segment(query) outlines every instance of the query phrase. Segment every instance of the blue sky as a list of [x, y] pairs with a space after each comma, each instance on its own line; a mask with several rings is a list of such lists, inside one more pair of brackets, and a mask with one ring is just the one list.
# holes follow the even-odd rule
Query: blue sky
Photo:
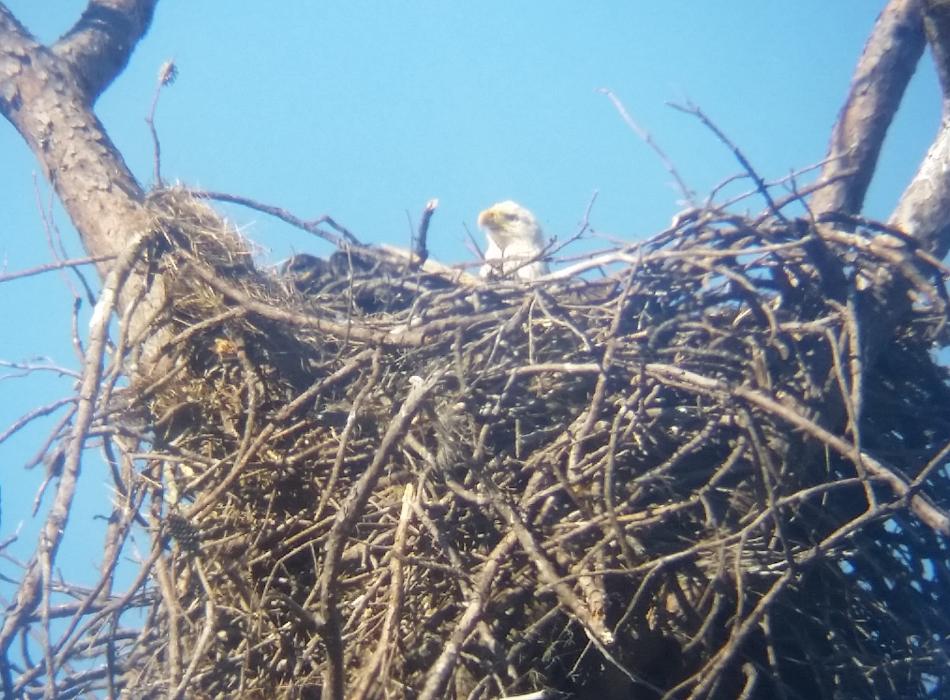
[[[151, 183], [151, 144], [145, 122], [159, 66], [172, 57], [180, 69], [179, 81], [163, 92], [157, 116], [165, 179], [250, 197], [287, 208], [303, 218], [330, 214], [364, 241], [404, 244], [426, 200], [436, 197], [442, 202], [430, 229], [430, 250], [444, 263], [474, 259], [465, 246], [465, 225], [475, 234], [477, 212], [499, 199], [516, 199], [534, 210], [549, 235], [570, 236], [596, 190], [592, 226], [605, 234], [635, 241], [663, 228], [682, 207], [662, 163], [625, 125], [598, 88], [610, 88], [667, 152], [691, 187], [701, 194], [740, 169], [732, 156], [696, 121], [665, 106], [668, 101], [697, 103], [738, 144], [760, 172], [771, 179], [820, 160], [858, 55], [884, 1], [853, 0], [608, 2], [518, 1], [380, 3], [365, 0], [255, 3], [162, 1], [152, 28], [125, 71], [101, 99], [96, 110], [140, 181]], [[58, 274], [5, 283], [0, 290], [0, 359], [21, 361], [40, 356], [74, 369], [70, 322], [71, 296]], [[4, 122], [0, 127], [0, 264], [5, 271], [28, 268], [51, 260], [37, 203], [50, 200], [33, 158], [13, 128]], [[867, 204], [867, 215], [886, 217], [936, 132], [941, 103], [929, 56], [918, 71], [890, 137]], [[36, 543], [28, 512], [40, 474], [20, 468], [53, 423], [45, 422], [0, 446], [0, 541], [24, 521], [23, 537], [11, 551], [25, 556]], [[100, 522], [92, 517], [107, 512], [109, 496], [101, 466], [91, 461], [83, 476], [74, 538], [60, 559], [69, 574], [90, 581], [101, 547]], [[14, 371], [0, 367], [0, 432], [27, 409], [72, 392], [72, 379], [48, 375], [14, 378]], [[262, 260], [276, 262], [293, 251], [326, 252], [317, 240], [253, 213], [229, 208], [227, 212], [264, 250]], [[75, 21], [85, 3], [75, 0], [12, 0], [4, 4], [41, 40], [52, 41]], [[62, 212], [54, 213], [72, 255], [82, 254]], [[11, 567], [0, 559], [0, 573], [13, 574]]]

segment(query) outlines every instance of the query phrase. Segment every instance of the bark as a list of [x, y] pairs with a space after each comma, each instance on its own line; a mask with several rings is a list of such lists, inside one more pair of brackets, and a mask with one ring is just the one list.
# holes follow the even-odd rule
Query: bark
[[891, 225], [902, 229], [916, 238], [924, 249], [943, 259], [950, 251], [950, 3], [945, 0], [923, 0], [924, 24], [927, 38], [932, 50], [943, 95], [943, 114], [939, 133], [914, 177], [902, 196], [889, 221]]
[[945, 111], [950, 100], [950, 3], [946, 0], [923, 0], [924, 28], [930, 44], [943, 94]]
[[[143, 278], [132, 271], [150, 221], [143, 203], [143, 191], [90, 107], [96, 98], [124, 67], [133, 48], [147, 29], [156, 0], [93, 0], [75, 27], [50, 49], [37, 42], [4, 5], [0, 4], [0, 111], [17, 129], [35, 155], [76, 228], [84, 246], [92, 257], [108, 256], [97, 265], [100, 276], [107, 282], [102, 299], [117, 299], [117, 306], [124, 311], [143, 287]], [[11, 696], [12, 688], [6, 653], [19, 628], [36, 609], [42, 594], [43, 568], [52, 568], [74, 494], [86, 432], [79, 420], [44, 530], [0, 630], [0, 678], [5, 696]], [[91, 405], [96, 395], [103, 354], [89, 353], [83, 370], [85, 403]], [[155, 305], [163, 302], [163, 288], [157, 283], [145, 294], [130, 321], [133, 332]], [[90, 335], [103, 335], [116, 305], [99, 303]]]
[[[107, 33], [98, 27], [87, 30], [75, 28], [51, 50], [37, 42], [4, 6], [0, 4], [0, 111], [17, 129], [32, 150], [78, 231], [85, 249], [93, 256], [116, 256], [134, 233], [146, 225], [142, 189], [90, 107], [99, 92], [84, 88], [87, 83], [102, 89], [115, 75], [119, 64], [124, 65], [132, 48], [131, 35], [125, 35], [124, 52], [105, 46]], [[111, 66], [100, 70], [93, 68], [97, 55]], [[106, 261], [99, 264], [100, 275], [104, 277], [112, 263]], [[155, 4], [151, 2], [129, 3], [141, 6]], [[139, 29], [144, 32], [148, 25], [139, 23]]]
[[[89, 256], [103, 259], [96, 265], [100, 276], [104, 280], [112, 268], [112, 260], [120, 255], [134, 237], [150, 226], [142, 189], [92, 109], [96, 98], [125, 66], [135, 45], [147, 30], [157, 0], [92, 0], [78, 23], [50, 48], [38, 43], [0, 2], [0, 112], [14, 125], [33, 152], [74, 225]], [[154, 308], [164, 302], [164, 292], [160, 278], [142, 295], [143, 279], [133, 270], [121, 291], [118, 307], [124, 313], [134, 298], [140, 306], [128, 322], [133, 336]]]
[[920, 16], [920, 0], [891, 0], [879, 17], [856, 67], [849, 94], [833, 128], [821, 179], [831, 184], [817, 191], [810, 202], [814, 213], [837, 211], [854, 214], [860, 211], [874, 172], [884, 139], [926, 43]]
[[82, 81], [85, 93], [93, 102], [125, 68], [131, 55], [132, 49], [150, 26], [157, 0], [92, 0], [78, 21], [52, 48], [53, 54], [71, 64]]

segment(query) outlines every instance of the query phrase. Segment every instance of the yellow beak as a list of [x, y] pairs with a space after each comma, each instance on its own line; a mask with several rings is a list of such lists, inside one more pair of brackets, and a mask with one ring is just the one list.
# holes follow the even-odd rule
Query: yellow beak
[[477, 222], [480, 227], [493, 228], [496, 224], [497, 213], [492, 207], [481, 212], [478, 217]]

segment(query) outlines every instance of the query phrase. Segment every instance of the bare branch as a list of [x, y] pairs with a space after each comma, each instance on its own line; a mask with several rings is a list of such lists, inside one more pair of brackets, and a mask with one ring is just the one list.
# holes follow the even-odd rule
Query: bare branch
[[[282, 208], [258, 202], [249, 198], [221, 192], [194, 190], [189, 190], [192, 195], [201, 198], [237, 204], [271, 215], [293, 226], [324, 239], [337, 247], [342, 247], [346, 244], [360, 245], [359, 241], [351, 232], [327, 215], [308, 221], [302, 219]], [[320, 227], [324, 224], [328, 225], [340, 234], [339, 236]]]
[[[37, 547], [37, 553], [24, 575], [17, 592], [15, 605], [8, 613], [0, 632], [0, 656], [4, 656], [25, 618], [33, 613], [43, 593], [41, 586], [47, 578], [43, 573], [43, 564], [52, 567], [65, 529], [78, 478], [83, 447], [92, 421], [95, 401], [99, 388], [110, 320], [116, 305], [122, 285], [129, 274], [147, 237], [144, 233], [136, 237], [119, 259], [105, 283], [102, 295], [90, 321], [91, 337], [81, 383], [78, 409], [70, 441], [67, 447], [59, 487]], [[4, 677], [5, 690], [9, 691], [9, 679]]]
[[674, 179], [679, 189], [685, 203], [692, 207], [697, 206], [695, 192], [689, 187], [663, 149], [656, 143], [651, 134], [634, 120], [618, 97], [610, 90], [606, 88], [600, 88], [596, 91], [605, 95], [612, 103], [628, 127], [656, 153], [667, 170]]
[[98, 257], [86, 257], [49, 263], [20, 271], [0, 274], [0, 283], [37, 275], [52, 271], [107, 261], [114, 259], [114, 256], [100, 256]]
[[371, 464], [351, 488], [344, 503], [340, 506], [328, 537], [319, 583], [321, 612], [327, 622], [323, 634], [328, 656], [325, 674], [325, 688], [329, 698], [339, 700], [344, 697], [345, 681], [343, 676], [344, 650], [340, 626], [340, 613], [337, 603], [339, 592], [337, 586], [337, 574], [346, 541], [352, 534], [352, 530], [361, 515], [362, 511], [385, 467], [391, 451], [408, 428], [423, 402], [438, 383], [444, 373], [437, 371], [425, 379], [420, 379], [410, 392], [383, 435]]
[[[0, 4], [0, 112], [14, 124], [36, 156], [78, 230], [89, 255], [95, 257], [117, 255], [133, 232], [144, 228], [144, 213], [139, 204], [142, 197], [141, 189], [89, 106], [89, 96], [77, 83], [70, 67], [33, 39], [8, 11]], [[99, 274], [107, 274], [108, 263], [100, 263]]]
[[703, 377], [677, 367], [654, 363], [646, 366], [648, 371], [655, 372], [660, 376], [682, 380], [702, 389], [711, 390], [740, 397], [786, 421], [792, 426], [810, 435], [855, 464], [861, 464], [876, 477], [887, 483], [897, 497], [909, 499], [909, 506], [922, 521], [939, 533], [946, 535], [950, 534], [950, 515], [924, 497], [910, 494], [910, 485], [892, 469], [870, 455], [857, 449], [853, 444], [829, 431], [805, 417], [805, 411], [791, 409], [760, 393], [742, 386], [730, 387], [720, 381]]
[[910, 184], [903, 194], [889, 221], [891, 225], [898, 227], [916, 238], [924, 249], [941, 259], [950, 251], [950, 147], [950, 15], [946, 3], [935, 0], [924, 0], [926, 34], [935, 58], [943, 92], [943, 116], [940, 131]]
[[79, 20], [52, 48], [53, 54], [69, 63], [80, 77], [92, 103], [126, 67], [133, 50], [150, 26], [158, 0], [91, 0]]
[[945, 110], [950, 99], [950, 4], [943, 0], [919, 0], [923, 8], [923, 20], [924, 30], [934, 58], [937, 73], [943, 95]]
[[167, 60], [160, 68], [157, 81], [150, 108], [145, 120], [149, 128], [153, 144], [153, 178], [155, 187], [160, 187], [164, 185], [161, 173], [161, 148], [160, 141], [155, 124], [155, 116], [162, 89], [173, 84], [177, 76], [177, 68], [173, 60]]
[[818, 214], [833, 211], [841, 211], [852, 214], [860, 212], [886, 134], [925, 46], [925, 40], [921, 22], [919, 0], [891, 0], [879, 17], [856, 68], [848, 96], [833, 128], [821, 181], [834, 182], [816, 192], [811, 201], [811, 209]]
[[706, 127], [710, 129], [723, 144], [732, 151], [736, 158], [754, 182], [759, 193], [765, 200], [770, 210], [774, 216], [784, 221], [785, 217], [775, 203], [764, 180], [753, 167], [748, 159], [734, 142], [696, 105], [688, 103], [684, 105], [670, 104], [674, 109], [694, 116], [700, 120]]
[[425, 263], [428, 258], [429, 252], [427, 246], [427, 238], [430, 222], [433, 215], [439, 204], [438, 199], [431, 199], [425, 205], [412, 245], [412, 258], [410, 266], [413, 270]]

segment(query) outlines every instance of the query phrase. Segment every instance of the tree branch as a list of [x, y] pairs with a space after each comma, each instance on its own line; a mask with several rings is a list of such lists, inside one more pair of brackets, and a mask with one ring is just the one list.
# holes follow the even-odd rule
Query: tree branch
[[[8, 611], [0, 631], [0, 657], [4, 657], [24, 620], [35, 611], [44, 590], [40, 587], [49, 585], [49, 580], [44, 574], [41, 564], [44, 560], [51, 571], [67, 523], [79, 475], [82, 454], [92, 420], [99, 389], [108, 337], [109, 322], [124, 282], [134, 266], [148, 235], [143, 232], [130, 242], [105, 281], [103, 291], [90, 319], [90, 343], [85, 357], [76, 419], [67, 446], [58, 490], [39, 540], [34, 558], [28, 566], [18, 588], [14, 604]], [[4, 674], [3, 683], [5, 690], [9, 695], [9, 678]]]
[[945, 112], [950, 102], [950, 3], [945, 0], [923, 0], [923, 22], [924, 30], [934, 58], [938, 77], [943, 95], [944, 106]]
[[888, 223], [908, 233], [921, 242], [922, 247], [939, 259], [944, 258], [950, 250], [950, 222], [947, 215], [950, 210], [950, 125], [945, 115], [941, 130], [921, 164], [916, 175], [903, 194]]
[[[156, 0], [105, 0], [92, 2], [77, 26], [51, 51], [34, 38], [0, 2], [0, 113], [13, 124], [33, 152], [75, 226], [89, 256], [98, 259], [97, 268], [105, 286], [94, 313], [81, 390], [81, 414], [77, 417], [57, 492], [39, 540], [35, 556], [21, 580], [15, 602], [0, 630], [0, 681], [6, 695], [11, 695], [11, 675], [5, 655], [21, 624], [45, 597], [59, 544], [68, 519], [79, 470], [81, 452], [91, 420], [91, 407], [101, 380], [101, 362], [112, 312], [119, 307], [130, 322], [125, 330], [134, 337], [164, 300], [164, 289], [160, 279], [143, 292], [146, 281], [137, 268], [144, 242], [150, 237], [151, 219], [143, 203], [145, 194], [90, 107], [98, 95], [125, 65], [132, 48], [147, 28]], [[115, 23], [123, 17], [132, 24], [119, 33], [104, 20], [103, 11]], [[161, 344], [161, 338], [154, 335], [151, 346]], [[143, 361], [145, 372], [153, 368]]]
[[134, 48], [147, 31], [151, 23], [158, 0], [91, 0], [79, 20], [52, 48], [52, 52], [59, 58], [69, 63], [83, 82], [83, 87], [92, 104], [125, 68]]
[[911, 182], [903, 194], [888, 223], [903, 230], [917, 239], [924, 249], [941, 259], [950, 252], [950, 147], [950, 4], [945, 0], [922, 0], [926, 36], [933, 53], [943, 94], [943, 115], [940, 131]]
[[891, 0], [879, 17], [856, 67], [849, 94], [834, 126], [820, 180], [832, 183], [817, 191], [811, 201], [811, 208], [817, 213], [840, 211], [853, 214], [861, 211], [865, 195], [871, 181], [886, 133], [900, 104], [906, 87], [923, 52], [925, 40], [920, 14], [920, 0]]
[[[76, 227], [90, 256], [116, 256], [134, 232], [145, 226], [142, 190], [90, 107], [91, 99], [78, 83], [70, 66], [36, 41], [4, 6], [0, 3], [0, 112], [15, 126], [36, 156]], [[102, 262], [97, 266], [101, 275], [107, 274], [110, 262]]]

